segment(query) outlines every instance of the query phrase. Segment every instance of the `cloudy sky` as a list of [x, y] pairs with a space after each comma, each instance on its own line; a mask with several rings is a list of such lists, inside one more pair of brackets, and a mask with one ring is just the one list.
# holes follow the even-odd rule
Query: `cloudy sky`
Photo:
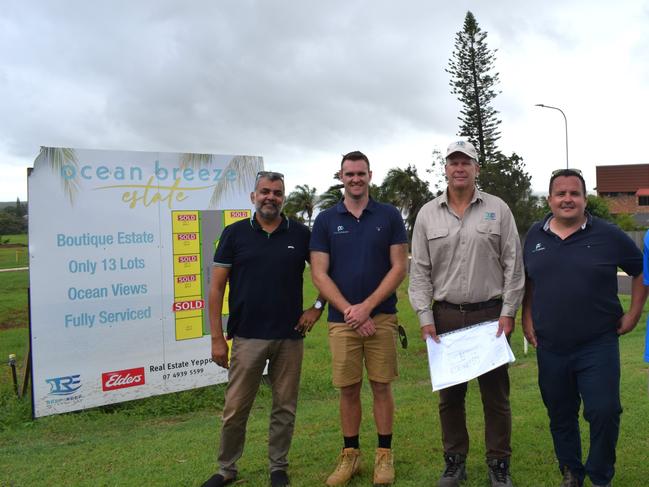
[[266, 168], [286, 173], [288, 187], [305, 183], [326, 191], [341, 154], [358, 148], [369, 155], [376, 183], [380, 182], [389, 168], [414, 163], [425, 177], [433, 149], [443, 149], [457, 134], [460, 104], [450, 92], [446, 67], [467, 10], [473, 11], [492, 49], [496, 49], [501, 94], [493, 102], [502, 119], [500, 149], [523, 156], [535, 190], [544, 191], [551, 170], [565, 166], [564, 122], [560, 112], [535, 107], [536, 102], [561, 107], [568, 117], [570, 165], [584, 170], [589, 189], [595, 186], [595, 165], [649, 163], [646, 145], [649, 105], [649, 0], [572, 0], [410, 1], [352, 0], [112, 1], [108, 2], [3, 0], [0, 19], [0, 201], [26, 200], [26, 172], [41, 146], [131, 150], [262, 155]]

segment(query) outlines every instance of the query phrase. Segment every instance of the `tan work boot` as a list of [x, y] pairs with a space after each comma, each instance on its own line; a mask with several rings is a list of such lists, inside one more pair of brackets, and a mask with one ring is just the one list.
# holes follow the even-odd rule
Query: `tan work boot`
[[341, 486], [346, 484], [351, 478], [355, 474], [360, 470], [360, 450], [355, 448], [344, 448], [339, 458], [339, 462], [336, 468], [326, 481], [326, 485], [331, 486]]
[[381, 448], [377, 448], [375, 458], [373, 483], [375, 487], [391, 486], [394, 481], [395, 477], [395, 472], [393, 462], [393, 455], [391, 449]]

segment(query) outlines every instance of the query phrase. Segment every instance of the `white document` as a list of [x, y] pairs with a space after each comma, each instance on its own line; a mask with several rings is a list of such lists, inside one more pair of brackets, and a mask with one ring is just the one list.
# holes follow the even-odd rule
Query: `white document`
[[427, 337], [427, 346], [430, 372], [433, 391], [442, 389], [466, 382], [500, 366], [506, 363], [514, 362], [515, 358], [504, 333], [497, 337], [498, 321], [490, 321], [481, 323], [459, 330], [439, 335], [440, 343], [435, 342], [432, 338]]

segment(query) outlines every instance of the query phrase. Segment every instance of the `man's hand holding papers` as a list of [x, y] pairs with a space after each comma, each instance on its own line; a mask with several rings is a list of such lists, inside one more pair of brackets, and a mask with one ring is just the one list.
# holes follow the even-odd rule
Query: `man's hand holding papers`
[[[426, 339], [432, 386], [434, 391], [446, 388], [457, 384], [464, 383], [504, 364], [514, 362], [515, 358], [508, 343], [504, 332], [497, 336], [499, 321], [491, 321], [482, 323], [456, 331], [436, 336], [437, 342], [429, 332]], [[426, 327], [422, 327], [422, 333]]]

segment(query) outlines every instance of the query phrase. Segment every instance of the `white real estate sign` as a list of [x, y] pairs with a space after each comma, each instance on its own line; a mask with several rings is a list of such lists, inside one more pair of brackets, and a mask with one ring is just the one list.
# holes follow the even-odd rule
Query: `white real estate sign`
[[87, 150], [60, 148], [42, 148], [29, 179], [29, 231], [32, 373], [34, 417], [43, 416], [226, 382], [227, 372], [211, 362], [207, 297], [211, 263], [216, 243], [225, 225], [252, 215], [249, 196], [257, 173], [264, 166], [261, 157]]

